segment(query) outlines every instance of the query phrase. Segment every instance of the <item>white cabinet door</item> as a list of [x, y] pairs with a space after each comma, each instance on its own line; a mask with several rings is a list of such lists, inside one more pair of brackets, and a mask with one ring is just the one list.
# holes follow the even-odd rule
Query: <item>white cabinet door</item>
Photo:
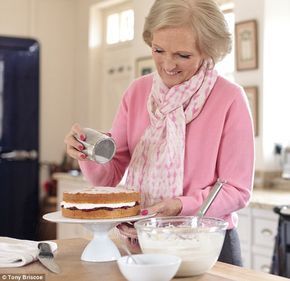
[[240, 241], [241, 245], [241, 249], [242, 257], [243, 267], [250, 268], [251, 268], [251, 250], [252, 232], [251, 213], [251, 209], [249, 208], [244, 208], [238, 212], [238, 216], [239, 218], [237, 231], [238, 231]]
[[274, 246], [275, 238], [277, 232], [278, 216], [271, 210], [265, 210], [265, 209], [246, 207], [248, 208], [243, 209], [238, 212], [239, 218], [238, 231], [241, 243], [241, 247], [243, 263], [244, 267], [252, 268], [259, 271], [268, 272], [271, 266]]
[[270, 272], [274, 247], [275, 239], [277, 232], [278, 220], [278, 216], [271, 210], [265, 210], [256, 208], [252, 208], [252, 218], [253, 230], [252, 261], [252, 265], [253, 269], [260, 271], [266, 272]]
[[253, 254], [253, 269], [259, 271], [265, 272], [266, 273], [270, 273], [272, 258], [268, 256], [264, 256], [259, 254]]
[[277, 231], [277, 221], [273, 220], [269, 220], [257, 217], [254, 217], [253, 220], [254, 229], [254, 233], [253, 242], [255, 246], [260, 246], [269, 248], [273, 249], [275, 238]]
[[251, 217], [251, 212], [250, 208], [246, 208], [241, 210], [238, 212], [238, 228], [237, 228], [241, 244], [246, 246], [251, 245], [252, 228]]

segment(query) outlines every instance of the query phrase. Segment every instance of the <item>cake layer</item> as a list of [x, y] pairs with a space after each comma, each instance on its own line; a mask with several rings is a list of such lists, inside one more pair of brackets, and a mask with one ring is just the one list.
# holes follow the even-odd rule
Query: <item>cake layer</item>
[[70, 203], [88, 203], [101, 204], [105, 203], [106, 204], [110, 203], [114, 204], [118, 203], [135, 202], [140, 202], [141, 198], [140, 197], [140, 193], [135, 191], [129, 190], [123, 188], [105, 187], [93, 187], [71, 192], [64, 192], [63, 197], [63, 201]]
[[96, 210], [82, 210], [72, 209], [74, 210], [62, 208], [62, 215], [65, 217], [83, 219], [109, 219], [125, 217], [135, 216], [139, 214], [140, 210], [140, 206], [139, 204], [133, 207], [122, 208], [112, 209], [100, 208]]

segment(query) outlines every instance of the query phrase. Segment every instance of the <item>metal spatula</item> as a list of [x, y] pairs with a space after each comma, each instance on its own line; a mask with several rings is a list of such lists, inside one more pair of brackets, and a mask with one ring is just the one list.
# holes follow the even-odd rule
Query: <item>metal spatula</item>
[[201, 206], [197, 214], [198, 217], [203, 217], [206, 213], [208, 209], [219, 192], [224, 184], [226, 183], [226, 181], [219, 179], [218, 179], [208, 195], [208, 196]]

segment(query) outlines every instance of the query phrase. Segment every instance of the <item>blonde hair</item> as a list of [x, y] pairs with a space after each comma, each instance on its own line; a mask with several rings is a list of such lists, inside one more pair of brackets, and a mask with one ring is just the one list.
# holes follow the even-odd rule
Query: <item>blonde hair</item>
[[151, 9], [145, 21], [143, 33], [143, 39], [151, 48], [151, 44], [154, 31], [164, 28], [179, 27], [190, 27], [193, 31], [199, 51], [206, 56], [212, 58], [215, 63], [223, 59], [225, 55], [231, 51], [232, 44], [231, 35], [228, 30], [228, 26], [223, 14], [216, 3], [212, 0], [156, 0]]

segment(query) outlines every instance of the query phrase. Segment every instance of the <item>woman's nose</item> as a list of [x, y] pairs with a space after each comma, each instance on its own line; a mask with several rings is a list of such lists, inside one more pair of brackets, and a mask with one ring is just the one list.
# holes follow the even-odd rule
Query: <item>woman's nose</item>
[[164, 69], [168, 71], [170, 71], [176, 68], [176, 63], [173, 58], [167, 57], [166, 59], [165, 57], [164, 64]]

